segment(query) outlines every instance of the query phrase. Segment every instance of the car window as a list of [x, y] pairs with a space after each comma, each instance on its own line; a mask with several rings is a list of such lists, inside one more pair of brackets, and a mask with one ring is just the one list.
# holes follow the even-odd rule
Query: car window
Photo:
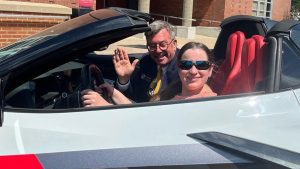
[[66, 63], [55, 68], [43, 74], [33, 78], [19, 86], [10, 92], [6, 96], [6, 105], [10, 107], [27, 108], [35, 108], [40, 109], [49, 108], [53, 108], [55, 104], [58, 100], [62, 98], [67, 97], [71, 94], [76, 91], [80, 84], [81, 70], [85, 65], [85, 64], [78, 62], [73, 61]]
[[292, 41], [296, 44], [299, 49], [300, 47], [300, 38], [299, 40], [300, 34], [300, 25], [299, 24], [295, 26], [291, 29], [291, 35], [290, 36]]
[[112, 61], [112, 55], [106, 55], [96, 54], [95, 52], [91, 52], [80, 58], [82, 59], [77, 58], [64, 64], [58, 66], [50, 70], [28, 80], [23, 84], [18, 86], [8, 93], [5, 98], [7, 107], [23, 108], [44, 109], [58, 109], [77, 108], [81, 107], [81, 97], [80, 93], [81, 91], [90, 87], [94, 77], [90, 77], [93, 76], [86, 71], [90, 70], [87, 67], [92, 64], [98, 67], [102, 73], [104, 82], [114, 85], [113, 84], [116, 78]]
[[281, 76], [280, 89], [283, 89], [293, 87], [293, 86], [300, 85], [300, 75], [299, 73], [300, 69], [299, 64], [300, 66], [300, 58], [299, 54], [300, 50], [285, 37], [283, 40], [282, 53], [281, 72]]
[[[109, 44], [108, 49], [101, 51], [95, 51], [91, 52], [87, 51], [88, 53], [83, 52], [71, 61], [53, 68], [52, 68], [46, 72], [42, 72], [29, 79], [24, 83], [15, 87], [6, 94], [6, 107], [22, 108], [45, 109], [58, 109], [78, 108], [81, 103], [79, 99], [80, 99], [81, 84], [83, 79], [82, 70], [86, 65], [94, 64], [101, 70], [105, 83], [114, 84], [116, 76], [112, 60], [113, 50], [119, 47], [125, 48], [127, 51], [131, 60], [141, 57], [146, 51], [144, 43], [144, 39], [134, 38], [137, 39], [134, 44], [128, 43], [127, 38], [116, 43]], [[17, 52], [43, 41], [45, 39], [53, 37], [53, 36], [39, 37], [24, 39], [24, 40], [5, 49], [2, 54], [4, 58], [9, 56], [5, 56], [5, 54], [10, 54], [14, 51]], [[7, 52], [8, 49], [11, 53]]]

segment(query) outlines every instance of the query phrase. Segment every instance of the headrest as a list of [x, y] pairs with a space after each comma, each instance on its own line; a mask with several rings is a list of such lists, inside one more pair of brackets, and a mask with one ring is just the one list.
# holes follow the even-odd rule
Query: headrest
[[252, 37], [246, 40], [243, 47], [242, 60], [242, 67], [241, 72], [242, 76], [241, 77], [243, 82], [241, 92], [248, 92], [255, 91], [256, 85], [263, 80], [263, 63], [262, 65], [263, 59], [263, 52], [262, 48], [264, 44], [264, 37], [260, 35], [253, 35]]
[[[221, 94], [228, 94], [234, 90], [236, 90], [232, 88], [238, 88], [240, 82], [239, 78], [239, 74], [241, 69], [241, 60], [242, 50], [245, 38], [244, 33], [240, 31], [239, 31], [232, 33], [229, 37], [227, 43], [226, 54], [225, 59], [219, 67], [218, 71], [216, 73], [213, 77], [211, 83], [211, 87], [213, 91], [220, 95]], [[237, 81], [238, 83], [234, 85], [233, 86], [233, 81]]]

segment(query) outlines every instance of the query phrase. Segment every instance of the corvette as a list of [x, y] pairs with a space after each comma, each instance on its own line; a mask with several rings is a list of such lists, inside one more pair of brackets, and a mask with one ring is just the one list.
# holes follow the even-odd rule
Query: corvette
[[[221, 30], [213, 51], [218, 66], [209, 84], [219, 95], [215, 97], [187, 100], [150, 102], [89, 108], [82, 108], [80, 101], [80, 90], [93, 87], [94, 81], [113, 83], [116, 78], [110, 55], [103, 55], [93, 51], [104, 50], [111, 44], [135, 34], [149, 31], [148, 23], [153, 20], [150, 15], [127, 9], [115, 8], [98, 10], [70, 20], [8, 46], [0, 50], [0, 98], [1, 102], [0, 153], [0, 168], [42, 168], [46, 169], [91, 168], [214, 168], [300, 168], [300, 88], [300, 22], [291, 20], [276, 21], [250, 16], [235, 16], [225, 19], [221, 25]], [[130, 54], [131, 59], [140, 58], [141, 54]]]

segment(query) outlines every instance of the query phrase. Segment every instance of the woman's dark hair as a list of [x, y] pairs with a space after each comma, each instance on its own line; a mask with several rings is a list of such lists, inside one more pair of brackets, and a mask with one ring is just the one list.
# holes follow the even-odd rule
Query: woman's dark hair
[[212, 54], [211, 50], [204, 44], [199, 42], [189, 42], [185, 44], [180, 50], [178, 54], [178, 58], [177, 56], [178, 61], [180, 61], [182, 57], [183, 53], [189, 49], [200, 49], [204, 50], [208, 57], [208, 61], [212, 63], [213, 63], [214, 60]]

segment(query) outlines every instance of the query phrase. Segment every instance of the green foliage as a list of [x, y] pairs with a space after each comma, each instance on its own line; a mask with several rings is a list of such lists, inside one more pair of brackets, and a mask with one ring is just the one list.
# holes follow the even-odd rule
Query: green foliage
[[292, 0], [292, 8], [297, 11], [300, 11], [300, 0]]

